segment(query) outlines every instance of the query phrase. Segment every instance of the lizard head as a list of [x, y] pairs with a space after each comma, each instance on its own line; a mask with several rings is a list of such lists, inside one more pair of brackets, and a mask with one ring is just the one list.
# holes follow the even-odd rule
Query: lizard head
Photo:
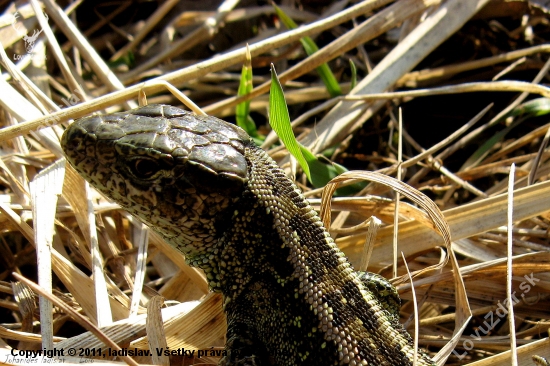
[[216, 222], [240, 196], [247, 182], [248, 166], [244, 150], [252, 143], [249, 136], [238, 127], [213, 117], [199, 116], [175, 107], [164, 105], [149, 105], [128, 112], [86, 117], [78, 120], [68, 127], [62, 138], [62, 146], [68, 161], [92, 185], [126, 209], [143, 220], [186, 254], [201, 253], [201, 246], [208, 245], [214, 241], [216, 233]]

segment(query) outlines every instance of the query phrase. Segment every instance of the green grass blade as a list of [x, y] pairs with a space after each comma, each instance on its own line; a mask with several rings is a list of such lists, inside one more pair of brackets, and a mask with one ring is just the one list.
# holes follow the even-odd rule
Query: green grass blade
[[522, 116], [505, 128], [498, 132], [479, 147], [467, 160], [462, 166], [460, 170], [475, 166], [486, 157], [494, 146], [496, 144], [502, 140], [511, 130], [526, 120], [530, 118], [541, 116], [550, 113], [550, 99], [546, 98], [538, 98], [524, 103], [518, 106], [501, 118], [501, 120], [510, 117]]
[[[290, 119], [282, 87], [278, 79], [274, 66], [272, 64], [272, 79], [270, 93], [270, 124], [290, 153], [294, 156], [309, 180], [315, 188], [323, 187], [332, 179], [348, 169], [332, 162], [327, 163], [316, 157], [309, 149], [297, 142], [291, 127]], [[356, 184], [350, 186], [344, 187], [337, 190], [336, 194], [341, 195], [350, 195], [357, 192], [365, 186], [365, 184]]]
[[[349, 171], [345, 167], [336, 163], [332, 162], [323, 156], [317, 157], [308, 149], [302, 145], [300, 146], [302, 153], [307, 161], [311, 171], [311, 179], [310, 181], [315, 188], [320, 188], [325, 186], [330, 180], [343, 173]], [[367, 182], [360, 182], [336, 189], [335, 195], [340, 196], [351, 196], [362, 190], [367, 184]]]
[[130, 51], [128, 52], [117, 59], [112, 61], [108, 61], [107, 64], [110, 68], [116, 68], [122, 65], [124, 65], [131, 69], [135, 66], [135, 54]]
[[[320, 77], [332, 98], [341, 95], [342, 93], [340, 86], [334, 75], [327, 64], [325, 63], [316, 68], [316, 69]], [[297, 25], [284, 11], [274, 4], [273, 5], [277, 14], [285, 26], [289, 29], [293, 29], [297, 28]], [[300, 39], [301, 44], [308, 55], [311, 55], [319, 50], [318, 46], [315, 43], [310, 37], [305, 37]]]
[[308, 164], [311, 172], [311, 177], [310, 181], [315, 188], [319, 188], [325, 186], [329, 181], [341, 173], [336, 169], [334, 165], [326, 164], [318, 159], [311, 151], [304, 146], [300, 144], [300, 148], [302, 153]]
[[516, 121], [502, 130], [498, 132], [482, 144], [467, 160], [462, 166], [460, 170], [464, 170], [478, 165], [489, 153], [494, 146], [499, 142], [515, 127], [525, 119], [521, 119]]
[[355, 87], [357, 83], [357, 71], [356, 67], [354, 63], [350, 58], [349, 60], [351, 72], [351, 83], [350, 90], [353, 90]]
[[520, 105], [512, 110], [509, 115], [514, 116], [522, 115], [523, 114], [527, 116], [534, 117], [541, 116], [550, 113], [550, 98], [538, 98], [526, 102]]
[[[250, 108], [250, 100], [247, 100], [238, 104], [236, 107], [236, 119], [237, 125], [245, 130], [252, 138], [258, 138], [259, 136], [257, 132], [256, 126], [249, 114]], [[238, 91], [238, 96], [248, 95], [253, 89], [252, 75], [251, 56], [247, 46], [246, 61], [243, 66]]]
[[297, 160], [309, 180], [311, 181], [310, 169], [306, 160], [301, 150], [292, 130], [287, 106], [282, 87], [280, 83], [273, 64], [271, 66], [271, 84], [269, 100], [269, 121], [271, 126], [288, 150]]

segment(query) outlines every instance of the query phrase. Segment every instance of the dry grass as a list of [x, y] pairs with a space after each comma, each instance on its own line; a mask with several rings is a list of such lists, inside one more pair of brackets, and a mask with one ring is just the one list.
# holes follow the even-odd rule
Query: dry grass
[[[10, 348], [33, 350], [52, 346], [66, 350], [101, 348], [209, 350], [202, 358], [105, 356], [95, 361], [109, 364], [216, 364], [218, 357], [209, 353], [221, 350], [226, 326], [219, 295], [209, 294], [203, 273], [187, 266], [182, 255], [135, 219], [88, 187], [63, 160], [58, 138], [68, 121], [96, 112], [112, 112], [137, 106], [138, 93], [145, 91], [150, 103], [182, 103], [166, 89], [167, 81], [208, 113], [233, 121], [236, 106], [243, 99], [235, 96], [248, 42], [254, 70], [251, 109], [262, 134], [268, 135], [264, 147], [283, 166], [290, 168], [286, 151], [266, 126], [269, 63], [275, 63], [300, 141], [317, 153], [338, 146], [331, 157], [353, 170], [341, 176], [335, 184], [378, 181], [356, 195], [321, 199], [322, 189], [311, 189], [300, 175], [298, 181], [355, 267], [393, 277], [403, 299], [417, 301], [417, 325], [408, 325], [414, 317], [413, 301], [407, 301], [401, 311], [410, 332], [440, 365], [533, 364], [532, 355], [550, 358], [549, 10], [526, 1], [449, 0], [283, 1], [283, 5], [296, 2], [305, 8], [282, 7], [299, 23], [308, 24], [289, 32], [282, 29], [271, 7], [260, 1], [95, 3], [90, 0], [62, 10], [51, 0], [15, 4], [0, 0], [1, 78], [0, 241], [3, 253], [0, 270], [0, 361], [10, 364]], [[327, 61], [341, 84], [345, 97], [330, 98], [314, 69]], [[321, 51], [307, 57], [297, 41], [306, 35], [316, 39]], [[350, 58], [358, 68], [358, 84], [350, 91]], [[402, 108], [404, 127], [397, 138], [397, 108]], [[515, 296], [514, 317], [507, 317], [506, 301]], [[109, 63], [132, 52], [136, 62]], [[538, 115], [525, 102], [539, 98]], [[395, 141], [402, 141], [404, 157], [400, 159]], [[79, 357], [65, 357], [65, 364], [79, 363]], [[395, 206], [395, 191], [407, 200]], [[408, 186], [386, 176], [398, 174]], [[398, 230], [394, 230], [394, 213], [398, 210]], [[31, 48], [31, 36], [42, 31]], [[38, 303], [39, 294], [52, 300]], [[507, 192], [513, 187], [512, 207]], [[509, 130], [494, 141], [490, 140], [504, 130]]]

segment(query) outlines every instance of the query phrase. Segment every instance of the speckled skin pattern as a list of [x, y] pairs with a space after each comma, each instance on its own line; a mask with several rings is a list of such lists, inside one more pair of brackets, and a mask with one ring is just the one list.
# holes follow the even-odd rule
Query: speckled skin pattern
[[[228, 324], [226, 354], [219, 365], [412, 365], [414, 350], [411, 338], [398, 322], [399, 298], [391, 286], [389, 302], [375, 292], [380, 288], [370, 280], [374, 277], [356, 273], [326, 231], [316, 213], [293, 183], [267, 154], [253, 143], [244, 131], [233, 125], [213, 117], [201, 116], [167, 105], [150, 105], [127, 112], [83, 118], [72, 124], [63, 135], [62, 144], [68, 160], [91, 184], [145, 222], [185, 255], [188, 263], [205, 271], [211, 289], [222, 293]], [[427, 356], [419, 352], [417, 365], [435, 365]]]

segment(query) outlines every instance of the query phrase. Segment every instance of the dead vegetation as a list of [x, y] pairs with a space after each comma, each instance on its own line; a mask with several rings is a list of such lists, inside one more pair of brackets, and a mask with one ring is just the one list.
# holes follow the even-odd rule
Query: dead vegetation
[[[68, 121], [91, 113], [125, 110], [136, 106], [140, 90], [146, 92], [149, 103], [181, 104], [166, 88], [166, 82], [177, 87], [208, 113], [234, 122], [236, 104], [250, 98], [251, 115], [266, 139], [263, 145], [278, 162], [293, 171], [286, 152], [267, 124], [270, 63], [274, 63], [283, 86], [298, 141], [352, 170], [337, 178], [344, 183], [379, 180], [352, 194], [321, 200], [322, 188], [312, 188], [298, 171], [298, 181], [315, 207], [323, 208], [324, 220], [355, 267], [393, 277], [403, 299], [416, 299], [419, 315], [415, 318], [412, 300], [402, 306], [402, 319], [419, 342], [441, 365], [533, 364], [532, 355], [550, 358], [549, 324], [550, 262], [549, 101], [548, 79], [550, 26], [547, 8], [542, 1], [442, 0], [281, 1], [282, 9], [302, 27], [287, 32], [271, 5], [263, 1], [236, 1], [76, 2], [72, 5], [36, 0], [29, 3], [0, 1], [1, 72], [0, 244], [2, 249], [0, 287], [0, 361], [12, 364], [10, 349], [31, 350], [54, 347], [65, 350], [65, 365], [94, 357], [112, 364], [215, 364], [224, 345], [225, 323], [220, 296], [209, 293], [202, 273], [186, 265], [183, 256], [135, 219], [85, 185], [84, 181], [63, 161], [58, 139]], [[251, 54], [254, 89], [247, 97], [236, 97], [247, 43]], [[116, 347], [141, 352], [151, 349], [195, 350], [194, 357], [178, 355], [112, 357]], [[331, 97], [315, 69], [327, 62], [340, 86], [343, 95]], [[320, 50], [308, 57], [300, 44], [301, 37], [312, 36]], [[406, 200], [398, 205], [398, 247], [393, 248], [396, 191]], [[351, 61], [357, 69], [357, 83], [352, 89]], [[415, 191], [378, 174], [398, 177]], [[53, 299], [39, 304], [38, 294]], [[511, 317], [507, 303], [515, 302]], [[413, 272], [412, 286], [405, 274]], [[373, 216], [383, 223], [378, 229]]]

